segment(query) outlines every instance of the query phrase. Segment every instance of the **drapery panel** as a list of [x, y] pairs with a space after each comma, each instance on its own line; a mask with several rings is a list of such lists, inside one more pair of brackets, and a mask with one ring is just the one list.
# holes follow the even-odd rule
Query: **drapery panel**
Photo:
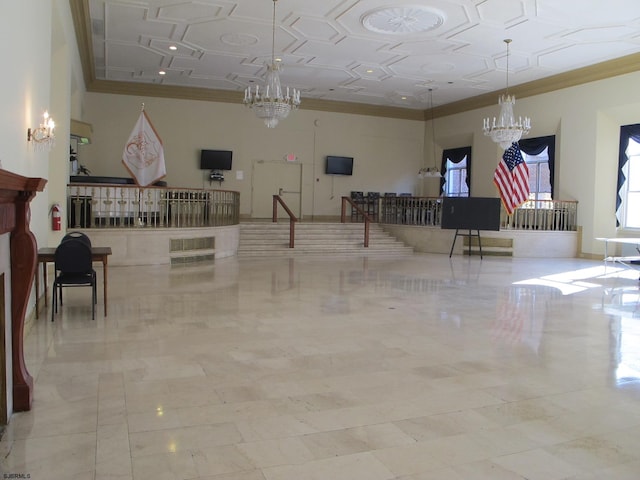
[[453, 163], [460, 163], [466, 156], [467, 160], [467, 165], [465, 182], [469, 191], [469, 196], [471, 196], [470, 174], [471, 170], [471, 146], [461, 147], [443, 150], [440, 171], [442, 172], [442, 176], [440, 180], [440, 193], [444, 194], [444, 188], [446, 181], [446, 169], [447, 159]]
[[627, 152], [630, 138], [631, 139], [640, 144], [640, 124], [633, 124], [621, 126], [620, 135], [617, 184], [616, 197], [616, 226], [619, 227], [621, 223], [620, 220], [622, 201], [622, 190], [626, 180], [625, 169], [626, 171], [626, 165], [629, 159]]
[[554, 199], [554, 179], [555, 157], [555, 135], [548, 136], [532, 138], [522, 139], [518, 142], [520, 150], [529, 155], [535, 156], [543, 152], [547, 147], [548, 151], [548, 161], [550, 177], [551, 194], [551, 198]]

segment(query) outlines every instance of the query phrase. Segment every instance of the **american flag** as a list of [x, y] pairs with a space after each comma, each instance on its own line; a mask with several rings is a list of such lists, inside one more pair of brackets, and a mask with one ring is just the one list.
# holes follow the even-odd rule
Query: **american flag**
[[494, 182], [499, 192], [503, 204], [508, 214], [511, 214], [519, 206], [527, 200], [530, 192], [529, 185], [529, 172], [518, 145], [515, 141], [504, 153], [500, 162], [494, 173]]

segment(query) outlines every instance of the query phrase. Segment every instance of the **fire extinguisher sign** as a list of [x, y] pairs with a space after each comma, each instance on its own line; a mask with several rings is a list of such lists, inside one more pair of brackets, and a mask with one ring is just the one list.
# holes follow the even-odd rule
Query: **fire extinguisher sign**
[[59, 204], [53, 204], [51, 210], [52, 226], [52, 230], [55, 231], [60, 231], [61, 229], [61, 208]]

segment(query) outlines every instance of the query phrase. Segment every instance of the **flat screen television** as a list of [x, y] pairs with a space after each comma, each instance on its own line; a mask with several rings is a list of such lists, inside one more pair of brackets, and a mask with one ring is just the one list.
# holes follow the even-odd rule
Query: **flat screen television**
[[205, 170], [232, 170], [232, 151], [222, 150], [210, 150], [204, 149], [201, 150], [200, 163], [200, 169]]
[[325, 173], [329, 175], [352, 175], [353, 169], [353, 157], [335, 156], [326, 156], [326, 168]]

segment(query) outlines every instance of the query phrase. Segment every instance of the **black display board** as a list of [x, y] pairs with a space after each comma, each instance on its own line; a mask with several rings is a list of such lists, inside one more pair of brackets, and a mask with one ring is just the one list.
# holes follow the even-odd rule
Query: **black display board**
[[483, 230], [496, 231], [500, 230], [500, 198], [474, 197], [444, 197], [442, 205], [442, 214], [441, 229], [472, 230]]

